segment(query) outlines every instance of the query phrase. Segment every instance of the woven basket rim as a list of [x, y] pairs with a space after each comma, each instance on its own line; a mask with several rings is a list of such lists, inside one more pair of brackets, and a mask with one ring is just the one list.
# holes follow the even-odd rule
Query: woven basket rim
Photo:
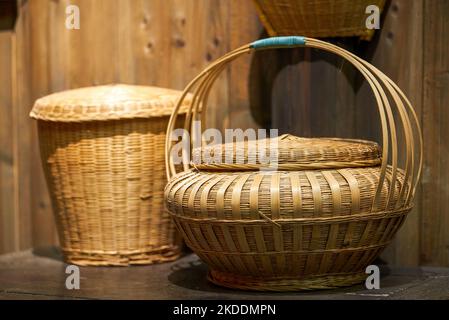
[[[40, 98], [36, 100], [30, 114], [31, 118], [39, 120], [61, 122], [79, 122], [145, 118], [156, 117], [170, 116], [182, 91], [162, 87], [122, 84], [109, 84], [96, 86], [84, 87], [56, 92]], [[181, 105], [179, 113], [185, 113], [191, 97], [187, 97], [186, 102]]]
[[[210, 170], [215, 171], [226, 170], [230, 171], [257, 170], [268, 165], [261, 162], [259, 156], [261, 151], [268, 156], [272, 147], [269, 142], [276, 138], [278, 155], [277, 164], [277, 170], [327, 169], [353, 167], [370, 167], [380, 165], [382, 152], [380, 147], [376, 142], [358, 139], [332, 138], [325, 137], [315, 138], [300, 137], [289, 134], [285, 134], [274, 138], [269, 138], [252, 141], [257, 144], [252, 148], [248, 148], [248, 141], [242, 141], [227, 143], [199, 148], [193, 149], [193, 166], [199, 170]], [[212, 154], [218, 150], [221, 151], [221, 156], [217, 161], [209, 162], [205, 162], [206, 156]], [[232, 164], [226, 157], [226, 150], [232, 151]], [[243, 151], [239, 156], [238, 151]], [[195, 163], [195, 159], [200, 160]]]

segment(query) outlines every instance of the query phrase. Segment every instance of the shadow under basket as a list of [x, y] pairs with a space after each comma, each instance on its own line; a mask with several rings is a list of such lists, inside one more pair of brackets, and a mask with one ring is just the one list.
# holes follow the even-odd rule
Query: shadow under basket
[[164, 160], [165, 133], [169, 115], [179, 95], [178, 91], [154, 87], [119, 85], [108, 85], [66, 91], [47, 96], [36, 101], [31, 116], [38, 120], [38, 128], [41, 156], [52, 203], [62, 251], [66, 262], [81, 265], [104, 266], [125, 266], [135, 264], [149, 264], [174, 260], [181, 255], [182, 241], [170, 217], [164, 208], [163, 189], [166, 183]]

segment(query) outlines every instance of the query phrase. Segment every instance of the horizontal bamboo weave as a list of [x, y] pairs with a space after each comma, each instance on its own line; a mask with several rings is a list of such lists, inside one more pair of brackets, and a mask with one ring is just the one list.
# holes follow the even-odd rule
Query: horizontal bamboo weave
[[[166, 140], [166, 172], [170, 179], [165, 191], [166, 204], [186, 242], [210, 267], [208, 279], [218, 285], [243, 289], [280, 291], [331, 288], [354, 284], [366, 278], [364, 271], [390, 241], [413, 206], [413, 199], [421, 172], [423, 155], [421, 131], [416, 113], [405, 95], [393, 82], [378, 69], [351, 53], [334, 45], [311, 38], [302, 38], [287, 47], [305, 46], [319, 49], [333, 53], [348, 61], [362, 74], [372, 90], [378, 108], [382, 137], [382, 150], [375, 144], [365, 142], [364, 148], [371, 146], [372, 151], [364, 154], [359, 141], [334, 140], [334, 148], [328, 138], [320, 142], [289, 136], [288, 138], [306, 146], [280, 146], [279, 153], [287, 152], [292, 158], [282, 158], [282, 162], [300, 166], [280, 169], [274, 172], [262, 171], [237, 163], [230, 163], [231, 168], [198, 167], [196, 163], [183, 162], [185, 172], [179, 173], [171, 154], [173, 143], [168, 137], [172, 132], [182, 103], [189, 92], [194, 92], [183, 127], [192, 129], [191, 142], [194, 146], [198, 135], [190, 121], [199, 119], [200, 108], [202, 121], [206, 113], [208, 94], [215, 80], [230, 62], [254, 50], [267, 50], [270, 46], [255, 49], [251, 43], [234, 50], [213, 62], [187, 85], [169, 121]], [[365, 163], [361, 167], [357, 161], [346, 161], [355, 154], [362, 158], [381, 160], [376, 163]], [[329, 159], [338, 164], [350, 162], [344, 168], [321, 165], [319, 159]], [[353, 153], [336, 153], [343, 142]], [[310, 153], [309, 163], [317, 167], [306, 168], [303, 164]], [[301, 156], [296, 157], [291, 149], [303, 149]], [[267, 41], [276, 47], [284, 41]], [[399, 153], [404, 161], [399, 163]]]
[[364, 40], [370, 40], [374, 34], [375, 30], [366, 28], [366, 19], [370, 16], [366, 12], [366, 8], [371, 5], [376, 5], [379, 9], [380, 15], [386, 0], [253, 0], [259, 14], [260, 19], [267, 30], [270, 36], [287, 35], [307, 34], [308, 36], [320, 38], [327, 37], [340, 37], [357, 36]]
[[[126, 110], [135, 110], [132, 101], [148, 110], [155, 109], [153, 114], [157, 114], [156, 109], [168, 99], [151, 104], [162, 92], [171, 93], [171, 103], [162, 109], [172, 107], [179, 95], [176, 91], [154, 88], [113, 85], [64, 92], [40, 99], [49, 105], [44, 109], [40, 103], [31, 116], [39, 118], [38, 125], [41, 157], [52, 201], [61, 247], [67, 262], [80, 265], [110, 265], [121, 266], [169, 261], [177, 258], [180, 253], [182, 241], [171, 219], [164, 208], [163, 191], [166, 181], [164, 162], [164, 152], [165, 132], [169, 117], [148, 115], [146, 119], [140, 118], [141, 113], [135, 115], [137, 119], [129, 119]], [[127, 101], [124, 110], [119, 106], [122, 101]], [[89, 110], [95, 110], [89, 119]], [[107, 120], [107, 116], [112, 114], [112, 120]], [[64, 104], [68, 95], [72, 98]], [[74, 117], [75, 110], [81, 111]], [[82, 93], [77, 102], [76, 96]]]

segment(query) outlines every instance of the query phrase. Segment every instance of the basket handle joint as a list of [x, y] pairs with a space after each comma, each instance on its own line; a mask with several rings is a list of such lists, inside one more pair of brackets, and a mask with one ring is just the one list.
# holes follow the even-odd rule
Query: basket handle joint
[[305, 38], [302, 36], [281, 36], [279, 37], [273, 37], [257, 40], [251, 43], [249, 47], [256, 50], [260, 49], [277, 48], [290, 48], [297, 47], [305, 45]]

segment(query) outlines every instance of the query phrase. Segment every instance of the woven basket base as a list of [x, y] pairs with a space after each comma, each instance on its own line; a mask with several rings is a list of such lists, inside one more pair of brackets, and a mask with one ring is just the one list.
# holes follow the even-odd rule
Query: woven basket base
[[214, 270], [210, 270], [208, 274], [208, 280], [217, 285], [229, 288], [245, 290], [264, 291], [297, 291], [306, 290], [333, 289], [339, 287], [349, 286], [363, 282], [366, 278], [368, 274], [362, 273], [343, 274], [331, 275], [325, 275], [300, 278], [284, 278], [280, 277], [276, 278], [260, 278], [237, 275]]
[[181, 246], [174, 249], [155, 250], [150, 252], [139, 252], [130, 254], [110, 253], [94, 252], [96, 253], [88, 252], [76, 252], [67, 250], [63, 250], [64, 259], [66, 263], [82, 266], [119, 266], [140, 265], [144, 265], [168, 262], [178, 259], [181, 255]]

